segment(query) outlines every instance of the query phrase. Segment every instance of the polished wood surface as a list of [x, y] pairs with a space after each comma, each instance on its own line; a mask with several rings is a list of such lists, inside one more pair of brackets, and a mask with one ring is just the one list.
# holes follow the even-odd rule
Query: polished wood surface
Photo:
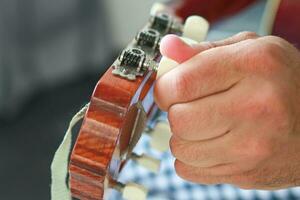
[[[140, 135], [132, 132], [134, 130], [141, 133], [144, 128], [147, 118], [151, 118], [157, 109], [153, 99], [153, 85], [156, 78], [156, 72], [148, 71], [142, 76], [137, 76], [136, 80], [131, 81], [112, 74], [113, 67], [112, 65], [100, 79], [97, 84], [91, 97], [90, 104], [85, 116], [78, 136], [71, 154], [69, 168], [69, 183], [72, 196], [79, 199], [94, 200], [103, 199], [106, 187], [115, 185], [119, 174], [128, 159], [130, 159], [130, 155], [135, 145], [139, 139]], [[149, 58], [158, 63], [161, 56], [158, 49], [152, 49]], [[181, 23], [180, 19], [174, 16], [175, 20]], [[136, 44], [134, 40], [129, 45]], [[162, 36], [167, 33], [161, 33]], [[149, 26], [149, 21], [146, 26]]]
[[[70, 187], [73, 197], [80, 199], [102, 199], [104, 191], [104, 183], [105, 177], [109, 177], [113, 179], [118, 175], [122, 162], [119, 157], [112, 157], [117, 145], [121, 146], [120, 151], [125, 151], [130, 140], [131, 134], [130, 130], [132, 127], [129, 122], [134, 120], [136, 113], [128, 112], [133, 105], [138, 101], [146, 103], [149, 105], [144, 107], [148, 113], [151, 111], [153, 100], [147, 98], [147, 103], [145, 97], [149, 92], [155, 80], [155, 73], [149, 72], [142, 77], [138, 77], [136, 81], [130, 81], [111, 74], [112, 68], [111, 66], [97, 84], [91, 99], [90, 105], [84, 119], [70, 159]], [[112, 159], [116, 159], [113, 162], [114, 166], [111, 165]], [[113, 175], [108, 171], [112, 170]]]

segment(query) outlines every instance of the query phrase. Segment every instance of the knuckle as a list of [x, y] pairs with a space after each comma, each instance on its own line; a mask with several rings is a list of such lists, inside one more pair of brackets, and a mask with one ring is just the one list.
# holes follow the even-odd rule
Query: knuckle
[[201, 42], [201, 46], [205, 49], [208, 49], [217, 47], [219, 45], [215, 42], [211, 41], [204, 41], [206, 42]]
[[251, 117], [268, 119], [274, 123], [275, 122], [275, 127], [281, 126], [285, 126], [289, 125], [289, 114], [287, 109], [285, 103], [284, 99], [281, 94], [275, 86], [271, 84], [264, 84], [262, 91], [253, 99], [255, 99], [252, 106], [251, 104], [248, 109], [248, 110], [252, 115], [253, 116]]
[[254, 162], [253, 166], [254, 168], [257, 163], [257, 165], [262, 161], [271, 156], [273, 152], [272, 145], [271, 141], [267, 139], [260, 139], [256, 138], [256, 139], [253, 138], [248, 140], [248, 143], [245, 149], [247, 152], [248, 158], [253, 162]]
[[173, 155], [173, 156], [177, 158], [181, 153], [181, 149], [180, 144], [178, 140], [179, 139], [175, 139], [177, 138], [173, 136], [170, 138], [169, 146], [170, 144], [170, 150]]
[[267, 112], [267, 108], [265, 106], [266, 102], [260, 99], [258, 100], [254, 100], [247, 102], [244, 108], [239, 111], [242, 113], [243, 117], [244, 116], [248, 119], [257, 119], [262, 117]]
[[154, 95], [155, 101], [159, 108], [165, 111], [168, 109], [170, 103], [169, 100], [168, 96], [165, 94], [168, 94], [168, 90], [169, 84], [167, 84], [167, 80], [166, 82], [163, 76], [162, 78], [157, 80], [155, 85], [154, 86]]
[[281, 47], [278, 44], [270, 42], [264, 42], [261, 46], [259, 51], [257, 52], [261, 54], [260, 58], [261, 62], [263, 62], [264, 65], [262, 66], [265, 66], [260, 68], [270, 73], [276, 71], [281, 68], [282, 64], [283, 56]]
[[270, 41], [269, 42], [280, 44], [281, 43], [285, 43], [287, 42], [283, 39], [277, 36], [269, 35], [262, 38], [263, 39], [266, 41]]
[[171, 137], [170, 142], [170, 148], [171, 152], [174, 157], [182, 162], [187, 163], [189, 163], [193, 161], [193, 159], [191, 159], [191, 153], [189, 153], [189, 146], [188, 148], [187, 143], [176, 137]]
[[176, 125], [179, 123], [177, 123], [179, 119], [177, 115], [175, 109], [174, 111], [174, 106], [171, 106], [168, 111], [168, 120], [170, 125], [170, 129], [173, 134], [175, 133]]
[[184, 164], [177, 160], [175, 160], [174, 164], [174, 168], [177, 175], [185, 179], [189, 178], [188, 177], [187, 172], [185, 169]]
[[253, 169], [257, 167], [260, 163], [269, 157], [274, 153], [274, 148], [270, 139], [263, 138], [255, 138], [245, 137], [244, 139], [239, 141], [240, 142], [232, 146], [230, 150], [231, 154], [232, 155], [236, 156], [247, 162], [247, 165], [241, 165], [238, 169], [240, 172], [249, 169]]
[[189, 74], [181, 73], [181, 74], [177, 76], [172, 79], [172, 87], [170, 92], [174, 93], [177, 99], [185, 99], [192, 95], [190, 88], [189, 89], [191, 78]]
[[281, 95], [281, 92], [277, 90], [274, 86], [270, 86], [264, 91], [264, 95], [262, 96], [262, 100], [266, 110], [266, 116], [272, 124], [272, 126], [278, 133], [282, 133], [284, 130], [288, 130], [292, 128], [292, 121], [291, 117], [287, 108], [286, 102], [283, 95]]
[[207, 160], [208, 156], [205, 155], [207, 154], [202, 153], [198, 153], [203, 151], [199, 151], [199, 147], [194, 145], [189, 142], [182, 140], [176, 137], [171, 137], [170, 142], [170, 149], [173, 156], [178, 160], [184, 163], [191, 165], [197, 165], [202, 161]]
[[281, 50], [278, 44], [271, 42], [266, 42], [262, 45], [261, 49], [264, 54], [265, 57], [271, 59], [269, 58], [274, 58], [274, 56], [278, 55], [279, 51]]
[[251, 43], [250, 46], [245, 46], [246, 50], [245, 51], [245, 56], [247, 64], [245, 69], [250, 71], [251, 72], [262, 72], [268, 74], [269, 74], [280, 71], [285, 65], [284, 61], [285, 59], [284, 51], [282, 47], [283, 46], [278, 44], [280, 43], [273, 42], [265, 39], [259, 39], [261, 40], [256, 40]]
[[260, 98], [262, 99], [257, 99], [257, 100], [252, 103], [254, 104], [250, 104], [248, 108], [248, 112], [252, 115], [253, 118], [257, 118], [265, 116], [267, 114], [268, 110], [269, 103], [267, 98]]
[[195, 170], [194, 168], [189, 167], [178, 160], [176, 160], [174, 164], [174, 167], [177, 175], [186, 180], [193, 182], [195, 182], [208, 185], [212, 184], [216, 184], [221, 182], [222, 181], [218, 178], [210, 176], [207, 176], [204, 171], [199, 170]]
[[273, 86], [272, 85], [268, 85], [264, 91], [264, 95], [262, 95], [262, 99], [261, 100], [263, 105], [261, 106], [265, 106], [267, 109], [269, 114], [273, 116], [281, 116], [285, 113], [284, 104], [282, 97], [280, 96], [280, 92]]
[[246, 102], [242, 105], [245, 108], [241, 110], [242, 113], [252, 119], [263, 118], [261, 117], [265, 118], [270, 116], [274, 116], [274, 114], [279, 114], [278, 112], [280, 111], [282, 106], [280, 102], [281, 101], [277, 91], [275, 87], [269, 84], [264, 84], [261, 89], [259, 93], [253, 95], [251, 99], [247, 102]]
[[171, 132], [175, 135], [180, 136], [184, 129], [182, 126], [183, 126], [182, 120], [182, 116], [184, 116], [184, 112], [180, 107], [179, 105], [172, 105], [169, 109], [168, 114], [168, 118], [170, 125]]
[[252, 39], [258, 37], [258, 35], [254, 32], [248, 31], [244, 31], [239, 33], [241, 38], [245, 40], [246, 39]]

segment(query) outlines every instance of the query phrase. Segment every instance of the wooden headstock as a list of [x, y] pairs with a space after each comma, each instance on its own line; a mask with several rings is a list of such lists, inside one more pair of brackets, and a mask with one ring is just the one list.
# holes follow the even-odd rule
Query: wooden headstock
[[[119, 57], [99, 80], [94, 90], [77, 139], [70, 157], [69, 170], [69, 177], [70, 189], [73, 197], [80, 199], [103, 199], [107, 188], [111, 187], [124, 192], [127, 197], [135, 186], [133, 183], [126, 186], [122, 183], [118, 183], [118, 176], [128, 159], [135, 159], [155, 169], [157, 163], [150, 158], [137, 156], [133, 153], [133, 149], [140, 138], [149, 118], [153, 116], [157, 110], [153, 100], [152, 90], [154, 82], [156, 78], [156, 70], [161, 57], [159, 50], [159, 44], [161, 37], [170, 33], [182, 35], [185, 29], [180, 19], [174, 16], [160, 5], [156, 6], [151, 12], [151, 18], [144, 28], [139, 32], [137, 36], [122, 52]], [[160, 139], [156, 133], [156, 138]]]

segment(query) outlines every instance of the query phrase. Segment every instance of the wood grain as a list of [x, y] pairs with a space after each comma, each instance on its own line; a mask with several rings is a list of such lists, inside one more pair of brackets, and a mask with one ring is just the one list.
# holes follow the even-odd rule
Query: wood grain
[[[98, 82], [95, 88], [90, 101], [90, 105], [84, 118], [77, 140], [75, 144], [70, 158], [69, 171], [69, 179], [72, 196], [79, 199], [94, 200], [104, 199], [103, 198], [107, 185], [113, 186], [115, 185], [119, 174], [130, 155], [135, 143], [139, 140], [140, 134], [131, 135], [133, 130], [137, 130], [142, 133], [144, 122], [149, 118], [153, 117], [157, 108], [154, 103], [152, 91], [154, 82], [156, 78], [156, 72], [147, 71], [143, 76], [137, 76], [136, 80], [132, 81], [113, 75], [112, 70], [116, 68], [112, 65]], [[158, 63], [161, 57], [159, 49], [154, 49], [150, 47], [140, 46], [136, 45], [136, 40], [134, 40], [126, 47], [142, 48], [147, 54], [147, 58]], [[172, 15], [171, 9], [167, 11], [174, 20], [171, 24], [183, 22], [177, 17]], [[170, 29], [168, 33], [181, 34], [180, 30]], [[165, 30], [156, 30], [160, 31], [161, 37], [166, 34]], [[151, 28], [151, 22], [148, 22], [144, 28]], [[138, 117], [142, 112], [142, 117]], [[135, 123], [136, 119], [140, 120]]]
[[139, 100], [147, 106], [143, 106], [148, 114], [153, 108], [153, 100], [146, 97], [150, 90], [155, 80], [155, 73], [149, 72], [144, 77], [138, 77], [136, 81], [131, 81], [112, 75], [111, 71], [113, 67], [110, 67], [97, 84], [93, 93], [89, 107], [83, 122], [76, 142], [73, 149], [71, 156], [69, 169], [70, 173], [70, 178], [69, 178], [72, 196], [79, 199], [102, 199], [104, 192], [104, 183], [105, 177], [115, 179], [118, 175], [121, 168], [122, 162], [121, 158], [112, 154], [118, 145], [120, 150], [120, 156], [125, 151], [130, 139], [132, 126], [127, 122], [134, 121], [137, 112], [128, 112], [133, 105]]

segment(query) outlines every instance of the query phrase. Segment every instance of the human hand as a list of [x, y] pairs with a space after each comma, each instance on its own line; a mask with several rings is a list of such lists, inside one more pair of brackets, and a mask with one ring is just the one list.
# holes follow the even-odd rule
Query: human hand
[[242, 188], [255, 189], [276, 189], [300, 185], [300, 52], [286, 41], [274, 36], [259, 37], [252, 33], [244, 32], [225, 40], [216, 42], [205, 42], [192, 47], [187, 45], [175, 36], [168, 36], [161, 41], [161, 53], [181, 64], [180, 65], [159, 78], [156, 83], [154, 90], [156, 102], [162, 110], [167, 111], [172, 133], [170, 144], [171, 151], [176, 158], [175, 167], [177, 174], [183, 178], [190, 181], [205, 184], [229, 183]]

